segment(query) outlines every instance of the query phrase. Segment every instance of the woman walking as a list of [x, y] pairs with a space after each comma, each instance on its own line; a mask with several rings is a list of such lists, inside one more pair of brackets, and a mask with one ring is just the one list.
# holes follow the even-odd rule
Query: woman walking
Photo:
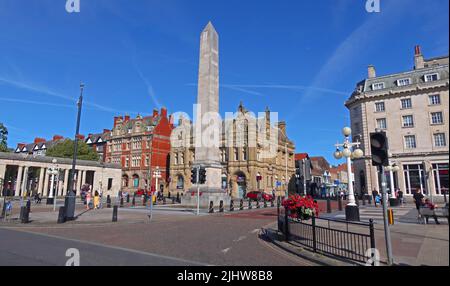
[[100, 201], [100, 197], [98, 191], [95, 191], [94, 198], [94, 207], [95, 209], [99, 209]]

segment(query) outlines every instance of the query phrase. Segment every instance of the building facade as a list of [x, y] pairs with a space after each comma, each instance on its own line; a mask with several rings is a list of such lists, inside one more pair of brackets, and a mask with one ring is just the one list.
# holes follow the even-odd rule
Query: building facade
[[449, 149], [448, 145], [449, 127], [449, 56], [429, 59], [425, 59], [419, 46], [416, 46], [414, 58], [415, 66], [413, 70], [384, 76], [377, 76], [374, 66], [368, 66], [368, 78], [358, 83], [355, 90], [346, 103], [350, 113], [353, 136], [353, 141], [360, 141], [365, 157], [354, 161], [355, 182], [356, 192], [371, 193], [374, 189], [380, 190], [377, 169], [371, 165], [370, 133], [380, 130], [387, 132], [391, 163], [400, 166], [401, 170], [395, 173], [386, 173], [389, 189], [400, 189], [407, 195], [411, 195], [416, 189], [427, 195], [441, 195], [448, 190], [449, 182], [448, 172], [449, 166]]
[[[170, 137], [173, 127], [167, 114], [167, 108], [162, 108], [160, 113], [154, 109], [152, 116], [143, 117], [139, 115], [133, 120], [128, 115], [124, 116], [115, 117], [113, 129], [104, 138], [107, 142], [105, 152], [105, 162], [119, 164], [122, 168], [122, 188], [124, 192], [129, 192], [133, 193], [139, 190], [150, 189], [148, 182], [150, 181], [152, 188], [156, 188], [159, 190], [167, 190], [169, 182], [170, 141]], [[153, 175], [158, 169], [161, 177], [158, 180], [158, 186], [156, 186], [156, 179]], [[150, 174], [152, 174], [152, 179], [150, 180]]]
[[[48, 197], [50, 193], [60, 196], [66, 195], [69, 185], [69, 173], [72, 168], [72, 159], [62, 158], [56, 158], [45, 156], [35, 156], [25, 153], [18, 154], [12, 153], [4, 153], [0, 152], [0, 188], [2, 196], [31, 196], [35, 194], [39, 194], [44, 197]], [[111, 164], [89, 161], [77, 160], [73, 188], [79, 196], [81, 190], [84, 185], [89, 185], [91, 191], [99, 191], [106, 195], [116, 197], [120, 190], [121, 170], [120, 165]], [[52, 175], [49, 168], [58, 168], [58, 174]], [[51, 186], [53, 186], [53, 191], [51, 192]], [[51, 162], [55, 159], [56, 163]]]
[[[233, 119], [223, 119], [223, 127], [220, 133], [220, 157], [222, 168], [222, 189], [226, 190], [235, 199], [244, 198], [246, 193], [259, 190], [270, 193], [274, 190], [278, 196], [284, 196], [287, 188], [295, 190], [295, 163], [294, 156], [295, 146], [286, 135], [286, 122], [277, 122], [275, 128], [270, 120], [270, 110], [266, 110], [264, 119], [257, 120], [250, 112], [245, 109], [241, 103]], [[195, 137], [191, 121], [181, 117], [178, 123], [178, 127], [172, 132], [172, 140], [170, 168], [170, 192], [183, 194], [193, 187], [191, 180], [191, 172], [195, 156]], [[259, 140], [262, 135], [258, 133], [263, 124], [269, 134], [270, 132], [279, 134], [273, 146], [273, 156], [265, 156], [264, 145]], [[260, 126], [254, 129], [248, 127], [252, 121]], [[234, 144], [227, 144], [232, 137]], [[233, 126], [229, 130], [224, 126]], [[256, 144], [250, 144], [255, 141], [256, 139]]]

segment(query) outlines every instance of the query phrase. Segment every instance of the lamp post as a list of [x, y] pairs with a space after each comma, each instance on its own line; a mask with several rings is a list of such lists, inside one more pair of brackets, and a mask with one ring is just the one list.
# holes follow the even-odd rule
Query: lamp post
[[[360, 221], [359, 209], [356, 203], [353, 187], [352, 181], [352, 172], [351, 163], [352, 159], [358, 159], [363, 157], [364, 153], [359, 147], [361, 143], [357, 142], [355, 143], [351, 143], [349, 138], [352, 132], [352, 131], [349, 127], [345, 127], [342, 131], [344, 137], [344, 141], [341, 145], [339, 143], [335, 145], [336, 149], [334, 156], [338, 160], [344, 158], [345, 156], [347, 164], [348, 184], [348, 199], [349, 201], [346, 207], [346, 221]], [[355, 147], [357, 148], [352, 152], [352, 149]], [[339, 149], [342, 148], [342, 151]]]
[[75, 217], [75, 209], [76, 193], [76, 189], [74, 192], [74, 180], [76, 164], [78, 148], [78, 144], [81, 114], [83, 97], [84, 84], [82, 82], [80, 85], [80, 96], [77, 105], [78, 109], [75, 138], [74, 145], [74, 152], [73, 156], [72, 169], [70, 173], [69, 180], [69, 186], [67, 194], [65, 200], [65, 214], [66, 220], [73, 220]]

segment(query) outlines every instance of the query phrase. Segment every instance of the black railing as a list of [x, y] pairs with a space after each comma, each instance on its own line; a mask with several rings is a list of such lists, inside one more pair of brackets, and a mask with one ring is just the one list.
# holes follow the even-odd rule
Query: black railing
[[375, 249], [375, 241], [373, 221], [371, 219], [369, 223], [348, 222], [343, 220], [327, 219], [313, 217], [307, 221], [302, 221], [289, 217], [288, 212], [280, 207], [278, 219], [278, 229], [285, 235], [285, 239], [311, 249], [313, 252], [331, 255], [337, 257], [364, 263], [370, 258], [367, 254], [370, 254], [369, 249]]

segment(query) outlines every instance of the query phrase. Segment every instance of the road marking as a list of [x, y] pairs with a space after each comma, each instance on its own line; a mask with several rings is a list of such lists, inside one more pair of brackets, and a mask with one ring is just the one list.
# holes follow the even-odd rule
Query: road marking
[[241, 236], [237, 239], [232, 241], [237, 242], [238, 242], [243, 240], [247, 238], [246, 236]]
[[230, 250], [231, 250], [231, 247], [227, 248], [220, 251], [225, 254]]
[[261, 230], [259, 229], [255, 229], [250, 232], [254, 234], [255, 233], [257, 233]]
[[202, 266], [213, 266], [210, 264], [187, 260], [179, 258], [162, 255], [153, 253], [147, 252], [131, 249], [115, 246], [107, 245], [99, 243], [81, 240], [69, 238], [62, 237], [54, 235], [38, 233], [30, 231], [24, 230], [8, 230], [11, 231], [15, 231], [40, 236], [57, 239], [84, 244], [100, 247], [123, 251], [128, 252], [159, 258], [195, 265]]

